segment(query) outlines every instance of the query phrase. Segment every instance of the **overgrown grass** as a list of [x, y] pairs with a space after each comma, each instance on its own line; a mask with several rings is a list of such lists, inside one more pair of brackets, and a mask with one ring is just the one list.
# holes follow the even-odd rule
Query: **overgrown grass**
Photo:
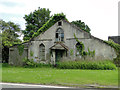
[[98, 70], [112, 70], [117, 69], [115, 65], [112, 61], [108, 60], [99, 60], [95, 61], [91, 60], [81, 60], [77, 61], [66, 61], [60, 62], [57, 64], [57, 68], [64, 69], [85, 69]]
[[3, 63], [1, 64], [0, 65], [2, 67], [13, 67], [7, 63]]
[[33, 83], [38, 84], [55, 85], [70, 86], [81, 87], [82, 85], [91, 84], [106, 85], [110, 85], [117, 86], [118, 84], [118, 70], [88, 70], [72, 69], [64, 69], [48, 68], [43, 67], [39, 68], [25, 68], [21, 67], [7, 66], [3, 65], [2, 70], [2, 82], [7, 82], [24, 83]]
[[24, 60], [23, 58], [24, 66], [22, 67], [29, 68], [42, 67], [51, 67], [54, 66], [50, 64], [38, 63], [34, 62], [34, 60], [33, 59], [29, 59], [25, 58]]
[[69, 60], [65, 61], [67, 60], [60, 62], [58, 62], [55, 66], [55, 67], [52, 66], [54, 65], [48, 64], [43, 64], [34, 62], [33, 60], [25, 59], [24, 62], [25, 63], [24, 67], [30, 67], [28, 68], [33, 67], [31, 68], [36, 67], [51, 67], [55, 68], [64, 69], [84, 69], [99, 70], [112, 70], [117, 69], [116, 65], [112, 62], [114, 61], [106, 60], [85, 60], [71, 61], [67, 61]]
[[22, 67], [29, 68], [43, 68], [41, 67], [48, 68], [52, 68], [53, 66], [54, 65], [48, 64], [36, 63], [32, 64], [34, 65], [26, 65]]

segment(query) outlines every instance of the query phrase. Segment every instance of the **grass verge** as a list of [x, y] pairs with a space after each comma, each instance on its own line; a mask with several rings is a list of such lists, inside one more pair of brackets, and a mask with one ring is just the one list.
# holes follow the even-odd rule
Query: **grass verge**
[[118, 84], [118, 70], [88, 70], [72, 69], [64, 69], [48, 68], [29, 68], [17, 67], [7, 66], [9, 67], [3, 66], [2, 69], [2, 82], [7, 82], [24, 83], [31, 83], [38, 84], [55, 85], [70, 86], [81, 87], [83, 85], [90, 84], [107, 85], [117, 86]]

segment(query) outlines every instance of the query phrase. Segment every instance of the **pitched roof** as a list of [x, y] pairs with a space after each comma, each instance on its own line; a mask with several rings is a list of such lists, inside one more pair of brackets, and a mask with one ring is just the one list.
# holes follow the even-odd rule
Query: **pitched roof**
[[35, 31], [32, 37], [33, 38], [37, 36], [43, 32], [45, 32], [47, 30], [57, 22], [63, 19], [66, 20], [67, 20], [65, 15], [63, 13], [57, 14], [56, 14], [49, 19], [36, 33]]
[[[79, 27], [74, 24], [73, 24], [66, 20], [62, 20], [69, 24], [73, 27], [85, 33], [87, 33], [89, 32], [87, 32], [83, 30]], [[89, 33], [89, 34], [90, 34], [91, 33]]]

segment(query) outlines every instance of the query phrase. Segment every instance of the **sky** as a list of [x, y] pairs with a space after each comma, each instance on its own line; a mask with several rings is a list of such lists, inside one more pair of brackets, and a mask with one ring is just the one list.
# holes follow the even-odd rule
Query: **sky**
[[25, 23], [26, 23], [23, 17], [31, 12], [38, 9], [38, 7], [43, 8], [47, 8], [51, 11], [51, 15], [56, 14], [54, 13], [59, 13], [63, 12], [66, 16], [67, 19], [71, 22], [71, 21], [80, 20], [84, 22], [89, 26], [91, 30], [91, 34], [94, 36], [104, 40], [108, 40], [108, 36], [117, 36], [118, 34], [118, 3], [120, 0], [0, 0], [0, 19], [1, 19], [7, 22], [10, 21], [14, 22], [15, 23], [20, 25], [22, 30], [26, 29], [25, 28]]

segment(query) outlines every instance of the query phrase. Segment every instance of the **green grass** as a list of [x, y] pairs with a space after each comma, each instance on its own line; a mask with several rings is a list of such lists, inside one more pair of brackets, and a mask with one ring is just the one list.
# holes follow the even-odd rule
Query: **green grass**
[[2, 82], [9, 82], [26, 83], [31, 83], [40, 84], [55, 85], [72, 86], [82, 87], [81, 86], [81, 85], [92, 84], [104, 85], [108, 85], [117, 86], [118, 84], [118, 70], [88, 70], [72, 69], [63, 69], [47, 68], [30, 68], [14, 67], [10, 67], [12, 66], [5, 67], [5, 65], [2, 69]]

